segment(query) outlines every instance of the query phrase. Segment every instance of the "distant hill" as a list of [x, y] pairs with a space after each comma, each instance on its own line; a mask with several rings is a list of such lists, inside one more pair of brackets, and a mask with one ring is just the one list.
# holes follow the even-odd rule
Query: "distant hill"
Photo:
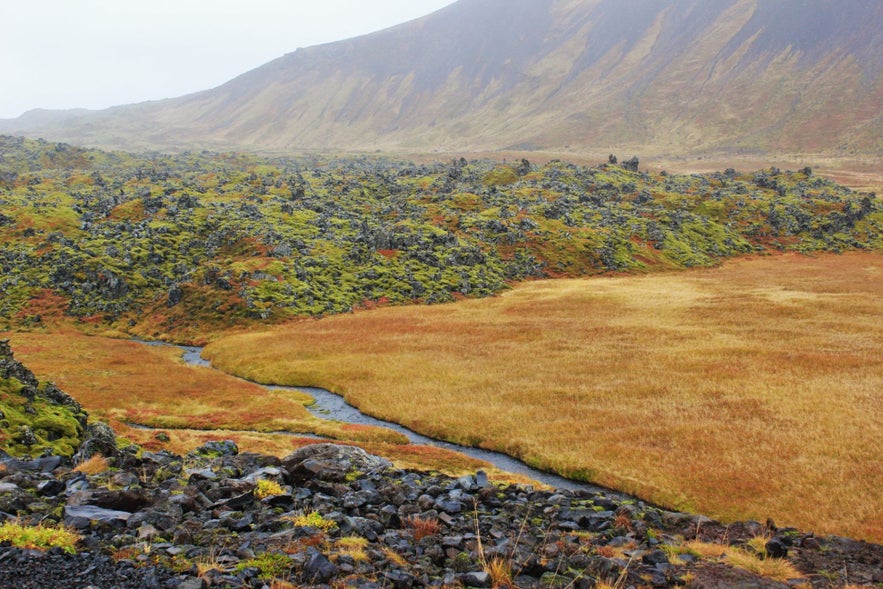
[[705, 151], [883, 153], [883, 2], [876, 0], [513, 0], [462, 0], [426, 17], [359, 38], [297, 50], [238, 77], [217, 88], [179, 98], [95, 111], [32, 111], [13, 121], [0, 121], [0, 131], [108, 147], [244, 147], [270, 149], [363, 149], [431, 151], [632, 147], [646, 153], [688, 153]]

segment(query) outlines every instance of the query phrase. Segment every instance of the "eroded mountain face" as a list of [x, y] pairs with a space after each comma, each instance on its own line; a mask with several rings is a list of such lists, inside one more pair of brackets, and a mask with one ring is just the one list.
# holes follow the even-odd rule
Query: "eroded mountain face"
[[33, 113], [0, 126], [0, 130], [116, 147], [245, 146], [268, 148], [305, 148], [434, 150], [549, 149], [634, 145], [645, 153], [678, 153], [718, 149], [776, 152], [880, 152], [883, 148], [879, 105], [883, 100], [883, 38], [875, 24], [883, 20], [883, 5], [873, 0], [843, 3], [828, 2], [729, 0], [678, 0], [671, 2], [600, 0], [463, 0], [426, 17], [364, 37], [298, 50], [243, 75], [218, 88], [185, 97], [94, 112]]

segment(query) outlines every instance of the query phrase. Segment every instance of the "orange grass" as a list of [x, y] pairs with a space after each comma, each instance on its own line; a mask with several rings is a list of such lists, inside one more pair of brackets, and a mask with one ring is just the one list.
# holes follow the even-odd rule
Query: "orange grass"
[[439, 521], [435, 518], [425, 518], [418, 516], [407, 516], [404, 521], [405, 526], [411, 530], [415, 540], [419, 540], [425, 537], [433, 536], [439, 532], [440, 526]]
[[109, 469], [109, 463], [107, 458], [99, 454], [96, 454], [73, 468], [73, 472], [78, 472], [89, 475], [93, 475], [103, 473]]
[[386, 308], [224, 338], [206, 347], [206, 355], [226, 371], [266, 382], [327, 387], [341, 393], [365, 412], [399, 422], [425, 434], [508, 452], [538, 466], [632, 492], [672, 507], [697, 510], [725, 520], [772, 517], [789, 525], [880, 541], [883, 537], [883, 353], [883, 256], [873, 252], [813, 257], [786, 255], [733, 260], [716, 269], [633, 277], [611, 277], [525, 283], [496, 298], [429, 307]]
[[[107, 421], [118, 431], [129, 423], [163, 429], [188, 429], [310, 433], [345, 440], [404, 442], [404, 436], [387, 429], [366, 427], [351, 430], [340, 424], [318, 419], [309, 414], [304, 405], [312, 400], [304, 393], [285, 391], [269, 391], [263, 387], [234, 378], [215, 370], [185, 365], [177, 348], [150, 346], [135, 342], [69, 333], [40, 334], [8, 333], [15, 355], [40, 378], [52, 381], [82, 404], [91, 417]], [[145, 436], [134, 436], [142, 441]]]
[[[119, 435], [152, 451], [164, 449], [183, 454], [210, 440], [233, 439], [242, 450], [284, 456], [301, 446], [316, 443], [317, 439], [272, 433], [278, 431], [319, 435], [362, 447], [370, 452], [387, 457], [403, 468], [434, 470], [457, 476], [484, 469], [494, 481], [532, 483], [531, 479], [502, 472], [481, 461], [444, 449], [406, 444], [404, 436], [386, 428], [345, 424], [314, 418], [302, 405], [312, 399], [306, 394], [269, 392], [263, 387], [245, 382], [215, 370], [185, 365], [174, 348], [148, 346], [131, 341], [87, 336], [68, 331], [49, 334], [5, 333], [1, 336], [11, 340], [16, 357], [37, 374], [38, 378], [53, 381], [80, 402], [90, 412], [90, 419], [107, 420]], [[169, 438], [167, 442], [156, 436], [161, 432]]]

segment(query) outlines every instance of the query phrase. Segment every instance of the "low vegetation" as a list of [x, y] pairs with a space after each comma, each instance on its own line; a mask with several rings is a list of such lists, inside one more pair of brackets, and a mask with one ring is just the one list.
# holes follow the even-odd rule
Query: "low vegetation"
[[643, 276], [530, 282], [495, 298], [441, 306], [389, 308], [228, 337], [207, 346], [204, 354], [226, 371], [264, 382], [330, 387], [371, 415], [396, 421], [425, 434], [514, 454], [534, 465], [636, 493], [660, 503], [727, 519], [772, 517], [795, 526], [877, 540], [883, 538], [881, 484], [883, 357], [878, 353], [883, 336], [883, 258], [878, 253], [845, 255], [765, 257], [732, 261], [717, 269]]
[[769, 558], [749, 551], [743, 548], [717, 543], [712, 543], [695, 540], [684, 544], [683, 548], [687, 552], [699, 557], [718, 560], [734, 567], [743, 569], [763, 577], [783, 582], [799, 579], [804, 576], [788, 560], [780, 558]]
[[261, 479], [257, 481], [254, 493], [255, 497], [261, 499], [276, 495], [281, 495], [284, 491], [280, 484], [275, 481], [267, 479]]
[[100, 454], [96, 454], [72, 468], [74, 472], [78, 472], [89, 475], [96, 475], [107, 471], [110, 467], [108, 459]]
[[12, 521], [0, 522], [0, 543], [8, 543], [13, 546], [27, 549], [46, 550], [53, 548], [58, 548], [68, 553], [75, 553], [76, 545], [81, 537], [74, 531], [62, 526], [46, 525], [30, 525]]
[[[384, 428], [351, 425], [314, 418], [303, 406], [312, 400], [308, 395], [292, 391], [274, 392], [211, 369], [189, 366], [181, 362], [180, 351], [173, 348], [68, 332], [64, 333], [8, 333], [16, 356], [43, 378], [54, 382], [80, 400], [92, 418], [108, 422], [119, 435], [154, 451], [163, 449], [184, 454], [210, 440], [233, 439], [244, 450], [284, 456], [300, 446], [316, 442], [311, 436], [319, 435], [362, 447], [370, 452], [391, 458], [402, 467], [426, 469], [460, 475], [483, 469], [495, 480], [526, 481], [523, 477], [502, 472], [481, 461], [445, 449], [407, 444], [403, 435]], [[8, 443], [1, 447], [15, 454], [26, 453], [26, 448], [18, 448]], [[12, 438], [17, 429], [0, 429], [0, 435]]]
[[37, 456], [47, 452], [66, 457], [72, 456], [81, 442], [87, 417], [79, 403], [50, 382], [40, 382], [31, 371], [14, 358], [8, 340], [0, 339], [0, 450], [19, 456]]
[[681, 175], [639, 172], [637, 159], [588, 167], [553, 161], [542, 165], [458, 160], [447, 163], [416, 164], [377, 157], [274, 159], [232, 154], [189, 153], [173, 156], [112, 153], [10, 137], [0, 137], [0, 293], [0, 326], [40, 330], [73, 323], [78, 329], [159, 339], [202, 341], [232, 327], [338, 313], [385, 304], [437, 303], [501, 293], [512, 281], [543, 277], [571, 277], [614, 271], [642, 271], [715, 265], [725, 258], [768, 249], [810, 252], [883, 247], [883, 211], [874, 194], [857, 193], [813, 174], [811, 169]]

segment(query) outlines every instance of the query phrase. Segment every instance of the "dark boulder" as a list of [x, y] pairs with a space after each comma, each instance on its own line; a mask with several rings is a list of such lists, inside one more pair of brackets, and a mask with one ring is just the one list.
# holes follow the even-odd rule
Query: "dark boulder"
[[231, 440], [225, 440], [221, 441], [211, 441], [207, 442], [195, 450], [195, 453], [203, 456], [214, 457], [224, 456], [225, 457], [231, 457], [239, 454], [239, 449], [235, 442]]
[[788, 544], [780, 537], [774, 537], [767, 542], [765, 546], [767, 556], [774, 558], [787, 558], [789, 549]]
[[75, 462], [82, 462], [96, 455], [101, 455], [107, 457], [114, 457], [117, 453], [116, 437], [112, 428], [106, 424], [101, 422], [95, 422], [87, 425], [84, 435], [84, 440], [79, 450], [74, 457]]
[[326, 583], [338, 574], [338, 567], [331, 562], [321, 553], [314, 549], [310, 551], [306, 562], [303, 567], [303, 576], [305, 581], [312, 584], [319, 583]]

